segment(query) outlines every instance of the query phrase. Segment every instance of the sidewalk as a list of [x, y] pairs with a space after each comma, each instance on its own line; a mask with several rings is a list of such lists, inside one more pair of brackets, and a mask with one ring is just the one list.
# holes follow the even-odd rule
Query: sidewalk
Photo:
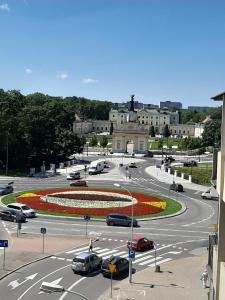
[[161, 268], [161, 272], [156, 273], [154, 269], [149, 267], [142, 271], [132, 275], [132, 284], [129, 283], [127, 278], [113, 285], [112, 298], [110, 296], [111, 291], [110, 286], [110, 278], [109, 281], [109, 289], [97, 300], [123, 299], [146, 300], [150, 299], [155, 300], [159, 299], [160, 300], [204, 300], [208, 299], [207, 295], [208, 289], [203, 289], [200, 277], [206, 265], [207, 259], [207, 255], [201, 255], [203, 256], [190, 257], [173, 261], [162, 265]]
[[9, 237], [4, 236], [4, 238], [9, 240], [9, 248], [5, 248], [5, 269], [3, 269], [3, 249], [0, 250], [0, 263], [1, 261], [0, 270], [0, 279], [7, 275], [9, 273], [23, 265], [31, 263], [32, 261], [44, 259], [49, 256], [53, 255], [57, 255], [59, 253], [75, 247], [88, 244], [88, 240], [65, 237], [62, 236], [58, 237], [45, 235], [45, 239], [44, 254], [42, 254], [43, 246], [43, 242], [42, 235], [21, 234], [18, 238], [15, 233]]

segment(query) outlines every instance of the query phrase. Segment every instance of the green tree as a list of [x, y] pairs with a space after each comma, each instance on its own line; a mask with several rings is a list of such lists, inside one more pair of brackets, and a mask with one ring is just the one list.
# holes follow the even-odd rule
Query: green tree
[[221, 121], [219, 120], [213, 120], [213, 121], [206, 124], [202, 135], [202, 142], [204, 146], [214, 146], [216, 142], [216, 144], [220, 145], [221, 137]]
[[166, 138], [168, 138], [170, 135], [170, 131], [168, 125], [165, 125], [163, 132], [163, 136]]
[[90, 142], [90, 146], [93, 147], [94, 147], [98, 145], [98, 140], [96, 135], [93, 135], [91, 138]]
[[102, 136], [100, 140], [100, 145], [103, 149], [103, 151], [106, 146], [107, 146], [108, 142], [108, 137], [106, 136]]
[[154, 126], [151, 126], [150, 129], [149, 133], [151, 137], [155, 137], [155, 131]]

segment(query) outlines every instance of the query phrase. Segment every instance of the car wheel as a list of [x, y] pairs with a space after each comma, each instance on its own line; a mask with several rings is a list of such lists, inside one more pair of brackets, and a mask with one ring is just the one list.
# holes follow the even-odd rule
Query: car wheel
[[112, 221], [110, 221], [109, 224], [109, 226], [113, 226], [114, 225]]
[[131, 227], [131, 222], [129, 222], [128, 225], [128, 227]]

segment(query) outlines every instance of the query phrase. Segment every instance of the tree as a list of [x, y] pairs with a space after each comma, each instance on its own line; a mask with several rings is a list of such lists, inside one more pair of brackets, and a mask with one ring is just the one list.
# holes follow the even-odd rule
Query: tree
[[155, 137], [155, 131], [154, 126], [151, 126], [150, 129], [149, 133], [151, 137]]
[[94, 137], [93, 135], [90, 141], [90, 146], [93, 147], [97, 146], [98, 144], [98, 140], [95, 134]]
[[202, 135], [202, 141], [204, 146], [213, 146], [216, 144], [220, 145], [221, 137], [221, 121], [219, 120], [214, 120], [206, 124]]
[[100, 145], [103, 149], [103, 151], [106, 146], [107, 146], [108, 142], [108, 137], [106, 136], [102, 136], [100, 140]]
[[170, 136], [170, 131], [168, 125], [166, 124], [163, 131], [163, 135], [166, 139], [167, 138]]
[[110, 127], [110, 135], [114, 134], [113, 133], [113, 128], [114, 130], [113, 126], [113, 122], [111, 122]]

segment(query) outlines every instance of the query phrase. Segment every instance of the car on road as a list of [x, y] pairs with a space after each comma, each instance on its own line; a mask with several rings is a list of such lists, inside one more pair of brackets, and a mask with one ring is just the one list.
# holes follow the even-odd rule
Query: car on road
[[67, 180], [73, 180], [80, 179], [80, 172], [73, 172], [69, 173], [69, 175], [67, 175]]
[[173, 190], [177, 192], [183, 192], [184, 191], [183, 186], [182, 184], [172, 183], [170, 186], [170, 190]]
[[111, 256], [110, 258], [106, 259], [102, 262], [101, 270], [104, 277], [111, 277], [111, 275], [110, 268], [113, 267], [112, 277], [117, 277], [129, 271], [129, 261], [125, 258], [118, 256]]
[[70, 186], [87, 186], [87, 181], [85, 180], [77, 180], [71, 183], [70, 182]]
[[[129, 228], [132, 224], [132, 218], [126, 215], [122, 214], [116, 214], [110, 213], [112, 214], [108, 214], [106, 218], [106, 222], [108, 226], [120, 225], [121, 226], [129, 226]], [[136, 219], [134, 217], [133, 220], [133, 226], [136, 227], [138, 226], [138, 223]]]
[[22, 212], [9, 210], [4, 210], [0, 211], [0, 219], [3, 220], [15, 222], [24, 222], [26, 221], [26, 217]]
[[129, 168], [137, 168], [136, 162], [135, 164], [134, 162], [129, 164]]
[[9, 194], [13, 192], [13, 188], [12, 183], [7, 184], [9, 185], [0, 186], [0, 195], [4, 195]]
[[7, 205], [7, 209], [13, 211], [17, 212], [21, 212], [28, 218], [32, 218], [36, 217], [36, 211], [31, 208], [25, 204], [19, 203], [12, 203]]
[[102, 257], [101, 257], [94, 253], [90, 252], [83, 252], [74, 256], [73, 260], [72, 261], [71, 267], [75, 274], [76, 273], [83, 273], [87, 274], [97, 269], [100, 269], [102, 264]]
[[139, 237], [141, 238], [133, 239], [132, 242], [129, 240], [127, 242], [127, 247], [130, 248], [135, 249], [137, 251], [149, 250], [154, 249], [154, 243], [153, 241], [148, 239], [144, 237]]
[[197, 167], [198, 165], [198, 163], [196, 161], [193, 160], [189, 161], [183, 162], [183, 166], [186, 167]]

